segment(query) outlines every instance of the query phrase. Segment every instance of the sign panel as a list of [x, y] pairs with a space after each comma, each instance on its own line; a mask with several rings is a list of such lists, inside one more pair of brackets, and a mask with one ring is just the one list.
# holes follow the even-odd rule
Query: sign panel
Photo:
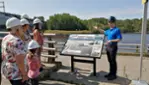
[[100, 58], [101, 55], [104, 42], [104, 35], [102, 34], [71, 34], [68, 39], [61, 53], [63, 55], [75, 56], [90, 57], [96, 57]]
[[142, 0], [142, 4], [144, 4], [148, 2], [148, 0]]

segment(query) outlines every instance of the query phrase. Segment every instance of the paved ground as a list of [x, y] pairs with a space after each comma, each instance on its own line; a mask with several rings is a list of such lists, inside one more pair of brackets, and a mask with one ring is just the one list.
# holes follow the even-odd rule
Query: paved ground
[[[44, 81], [40, 82], [40, 85], [73, 85], [75, 84], [70, 84], [58, 81], [52, 81], [54, 80], [50, 81], [52, 80], [46, 80], [48, 81]], [[3, 80], [3, 81], [1, 85], [10, 85], [9, 81], [8, 81], [4, 79]]]
[[[138, 79], [139, 77], [139, 75], [140, 57], [126, 56], [119, 56], [117, 57], [118, 67], [118, 79], [113, 81], [107, 81], [103, 76], [108, 72], [108, 68], [109, 66], [107, 60], [106, 55], [103, 55], [102, 58], [97, 60], [97, 77], [90, 76], [90, 74], [92, 70], [92, 65], [88, 64], [79, 63], [75, 63], [75, 66], [78, 70], [80, 74], [80, 78], [79, 80], [76, 76], [69, 73], [70, 69], [70, 57], [63, 56], [59, 57], [58, 61], [59, 60], [62, 61], [64, 67], [56, 73], [53, 73], [53, 75], [51, 75], [52, 78], [65, 80], [77, 82], [81, 83], [85, 83], [87, 85], [119, 85], [129, 85], [131, 82], [131, 80]], [[144, 80], [148, 82], [149, 84], [149, 58], [144, 58], [143, 61], [143, 65], [142, 80]]]
[[[139, 65], [140, 59], [139, 57], [127, 56], [119, 56], [117, 57], [118, 65], [118, 79], [113, 81], [108, 81], [103, 77], [108, 71], [108, 63], [105, 55], [103, 55], [102, 58], [97, 60], [97, 72], [98, 76], [97, 77], [91, 76], [90, 75], [92, 67], [93, 66], [89, 64], [75, 63], [75, 66], [78, 70], [80, 74], [79, 78], [78, 76], [77, 78], [76, 75], [69, 73], [70, 69], [70, 57], [62, 56], [61, 56], [56, 60], [62, 61], [63, 66], [58, 72], [54, 73], [52, 73], [51, 77], [57, 79], [67, 81], [72, 81], [76, 83], [85, 83], [85, 85], [118, 85], [128, 85], [130, 84], [132, 79], [138, 79], [139, 77]], [[143, 71], [142, 80], [144, 80], [148, 82], [149, 84], [149, 58], [144, 58], [143, 61]], [[66, 83], [55, 81], [45, 81], [40, 85], [72, 85]], [[2, 85], [9, 85], [7, 81], [5, 80], [3, 80]]]

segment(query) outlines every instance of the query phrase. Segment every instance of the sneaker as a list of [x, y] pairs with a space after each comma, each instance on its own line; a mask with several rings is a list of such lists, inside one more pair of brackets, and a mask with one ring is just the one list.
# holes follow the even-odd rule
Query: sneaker
[[114, 80], [118, 77], [114, 75], [110, 75], [112, 76], [108, 76], [107, 79], [110, 80]]

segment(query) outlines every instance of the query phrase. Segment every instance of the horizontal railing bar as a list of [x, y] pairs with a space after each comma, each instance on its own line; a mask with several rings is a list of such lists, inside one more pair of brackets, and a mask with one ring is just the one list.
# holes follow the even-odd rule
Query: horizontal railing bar
[[56, 51], [56, 48], [55, 48], [43, 47], [43, 51], [44, 50]]
[[57, 42], [55, 41], [44, 41], [44, 43], [55, 44]]
[[[45, 33], [42, 35], [47, 36], [55, 36], [57, 34], [53, 33]], [[0, 32], [0, 34], [8, 34], [10, 32]], [[30, 35], [33, 35], [33, 33], [30, 33]]]
[[46, 58], [50, 57], [53, 58], [57, 58], [57, 56], [55, 55], [51, 55], [41, 54], [42, 57], [48, 57]]

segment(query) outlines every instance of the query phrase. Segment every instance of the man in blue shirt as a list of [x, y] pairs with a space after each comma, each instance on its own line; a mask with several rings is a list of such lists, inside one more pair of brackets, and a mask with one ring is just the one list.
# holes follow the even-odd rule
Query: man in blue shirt
[[113, 80], [117, 78], [116, 74], [117, 72], [117, 65], [116, 58], [118, 47], [117, 45], [120, 40], [121, 42], [122, 36], [119, 28], [116, 27], [116, 18], [112, 16], [108, 19], [108, 24], [110, 28], [111, 29], [109, 29], [105, 31], [95, 26], [95, 27], [93, 28], [97, 30], [97, 28], [100, 32], [105, 34], [106, 37], [107, 35], [106, 49], [108, 60], [110, 65], [110, 69], [108, 70], [110, 70], [109, 74], [105, 75], [105, 77], [109, 80]]

